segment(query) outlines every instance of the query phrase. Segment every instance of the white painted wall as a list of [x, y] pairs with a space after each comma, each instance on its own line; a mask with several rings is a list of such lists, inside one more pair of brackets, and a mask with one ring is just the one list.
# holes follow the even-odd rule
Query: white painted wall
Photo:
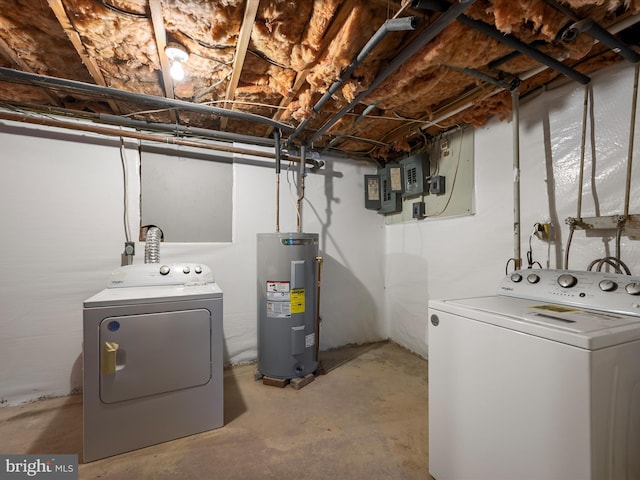
[[[123, 180], [119, 140], [1, 121], [0, 208], [2, 267], [0, 271], [0, 404], [11, 405], [44, 397], [64, 395], [81, 389], [82, 301], [104, 288], [108, 274], [119, 265], [124, 244], [123, 209]], [[370, 165], [328, 159], [324, 173], [308, 175], [303, 210], [303, 231], [320, 233], [320, 250], [325, 259], [323, 271], [321, 349], [388, 338], [383, 315], [383, 270], [384, 230], [381, 216], [363, 209], [362, 177], [373, 170]], [[233, 243], [162, 243], [161, 261], [196, 261], [211, 265], [224, 294], [225, 361], [236, 364], [256, 359], [256, 233], [275, 231], [275, 170], [239, 158], [234, 165]], [[139, 162], [135, 143], [128, 141], [125, 148], [129, 181], [129, 222], [136, 239], [138, 226]], [[296, 221], [283, 171], [281, 231], [295, 230]], [[144, 244], [136, 244], [136, 263], [144, 262]]]
[[[386, 298], [385, 315], [389, 322], [391, 339], [424, 356], [428, 354], [426, 340], [428, 299], [466, 297], [494, 294], [504, 274], [507, 260], [514, 256], [513, 239], [513, 187], [512, 126], [510, 122], [493, 121], [475, 132], [475, 216], [431, 219], [386, 226], [385, 290]], [[553, 221], [557, 240], [550, 245], [536, 239], [532, 242], [534, 257], [546, 268], [562, 267], [568, 229], [564, 219], [576, 216], [584, 88], [571, 83], [522, 104], [520, 116], [522, 257], [525, 267], [529, 236], [534, 223]], [[582, 216], [594, 216], [597, 211], [594, 199], [597, 195], [601, 216], [623, 213], [624, 192], [634, 70], [627, 62], [593, 75], [595, 156], [591, 154], [590, 141], [587, 147]], [[585, 269], [592, 260], [606, 256], [602, 237], [587, 237], [584, 231], [576, 231], [570, 251], [570, 268]], [[640, 274], [640, 243], [622, 236], [622, 259], [636, 274]], [[636, 166], [633, 176], [630, 214], [640, 214], [640, 167]], [[610, 254], [614, 253], [615, 243], [610, 236], [607, 241]], [[640, 131], [635, 134], [636, 158], [640, 145]], [[595, 182], [590, 178], [593, 165]]]
[[[2, 122], [0, 126], [1, 161], [0, 210], [2, 265], [0, 272], [0, 403], [14, 404], [46, 396], [65, 395], [81, 387], [82, 301], [102, 289], [109, 272], [119, 265], [123, 244], [123, 185], [118, 140]], [[427, 300], [493, 294], [513, 253], [511, 123], [494, 121], [475, 132], [475, 216], [432, 219], [385, 226], [381, 216], [363, 208], [363, 174], [373, 172], [371, 165], [331, 159], [321, 173], [307, 176], [303, 216], [303, 231], [320, 233], [320, 248], [324, 261], [321, 301], [322, 318], [321, 349], [389, 338], [426, 357]], [[535, 259], [552, 268], [560, 265], [567, 233], [564, 218], [575, 215], [583, 96], [583, 89], [570, 84], [521, 105], [522, 246], [524, 259], [530, 230], [535, 222], [552, 220], [556, 227], [558, 245], [533, 241]], [[225, 359], [235, 364], [256, 359], [255, 233], [275, 231], [274, 171], [239, 158], [234, 165], [233, 243], [225, 244], [162, 244], [162, 261], [197, 261], [211, 265], [225, 296]], [[622, 208], [633, 76], [633, 69], [625, 63], [593, 75], [596, 150], [595, 163], [596, 190], [602, 216], [619, 212]], [[571, 267], [584, 269], [591, 260], [605, 255], [602, 240], [577, 232], [571, 250]], [[130, 142], [126, 149], [129, 177], [129, 204], [136, 206], [139, 189], [137, 150]], [[294, 230], [296, 222], [283, 170], [281, 231]], [[637, 273], [640, 266], [638, 242], [622, 237], [623, 260]], [[596, 214], [589, 174], [585, 180], [583, 216]], [[634, 173], [631, 213], [640, 213], [640, 167]], [[130, 208], [129, 219], [134, 233], [139, 222], [137, 208]], [[143, 262], [143, 245], [138, 243], [136, 262]], [[591, 172], [593, 156], [588, 151], [586, 172]]]

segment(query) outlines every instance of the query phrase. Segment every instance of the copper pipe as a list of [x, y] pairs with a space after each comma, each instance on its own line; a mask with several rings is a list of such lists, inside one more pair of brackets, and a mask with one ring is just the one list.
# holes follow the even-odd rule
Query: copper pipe
[[315, 358], [319, 363], [319, 354], [320, 324], [321, 320], [320, 313], [320, 302], [321, 280], [321, 276], [323, 261], [323, 257], [317, 255], [315, 258], [318, 266], [317, 281], [316, 309], [315, 339]]

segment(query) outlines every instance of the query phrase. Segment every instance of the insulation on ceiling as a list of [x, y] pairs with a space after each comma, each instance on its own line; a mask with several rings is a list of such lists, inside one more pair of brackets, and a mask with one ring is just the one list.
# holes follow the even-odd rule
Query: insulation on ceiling
[[[401, 15], [415, 15], [420, 24], [414, 32], [391, 32], [355, 70], [318, 113], [312, 107], [340, 76], [381, 25], [399, 11], [401, 2], [381, 0], [259, 0], [209, 0], [198, 2], [177, 0], [0, 0], [0, 67], [97, 84], [146, 95], [166, 97], [245, 111], [285, 122], [295, 127], [304, 120], [307, 130], [298, 134], [298, 141], [307, 141], [331, 116], [369, 88], [376, 77], [402, 49], [436, 19], [439, 12], [405, 9]], [[391, 158], [421, 145], [425, 136], [464, 122], [480, 126], [494, 115], [509, 118], [510, 95], [472, 74], [472, 70], [516, 85], [518, 77], [541, 67], [539, 62], [523, 55], [514, 55], [492, 70], [488, 64], [512, 53], [513, 49], [455, 20], [361, 101], [352, 111], [314, 142], [314, 146], [331, 145], [344, 153]], [[559, 35], [577, 19], [590, 18], [607, 28], [640, 11], [640, 0], [521, 0], [477, 0], [464, 14], [488, 24], [583, 72], [591, 72], [621, 59], [584, 32], [568, 44]], [[112, 113], [152, 121], [159, 121], [259, 135], [271, 135], [271, 126], [182, 111], [152, 111], [140, 105], [55, 89], [5, 83], [0, 90], [0, 102], [62, 107], [80, 112]], [[184, 82], [165, 82], [162, 53], [158, 47], [158, 34], [184, 46], [190, 54]], [[562, 76], [551, 69], [542, 70], [518, 85], [522, 95]], [[247, 6], [257, 5], [246, 53], [237, 50]], [[468, 95], [474, 99], [461, 113], [455, 110]], [[159, 7], [161, 18], [153, 18], [151, 3]], [[163, 30], [156, 31], [158, 19]], [[236, 61], [244, 53], [244, 62]]]

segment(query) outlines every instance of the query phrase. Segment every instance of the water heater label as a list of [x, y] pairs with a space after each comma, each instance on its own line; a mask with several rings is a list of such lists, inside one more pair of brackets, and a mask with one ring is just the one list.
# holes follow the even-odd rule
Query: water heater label
[[268, 300], [275, 300], [280, 301], [285, 298], [289, 301], [290, 282], [286, 281], [266, 281], [266, 292]]
[[291, 314], [301, 313], [305, 313], [305, 293], [304, 289], [292, 289], [290, 297], [291, 309]]
[[267, 301], [267, 318], [287, 318], [291, 317], [290, 306], [290, 302]]
[[266, 281], [266, 294], [267, 300], [266, 305], [268, 318], [291, 318], [291, 305], [290, 282], [286, 281]]

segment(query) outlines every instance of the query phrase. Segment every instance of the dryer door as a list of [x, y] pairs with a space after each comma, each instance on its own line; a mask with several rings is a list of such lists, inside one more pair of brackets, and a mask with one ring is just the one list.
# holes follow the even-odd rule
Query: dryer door
[[113, 403], [204, 385], [211, 380], [211, 313], [205, 309], [190, 310], [111, 317], [103, 319], [100, 325], [100, 400], [105, 403]]

